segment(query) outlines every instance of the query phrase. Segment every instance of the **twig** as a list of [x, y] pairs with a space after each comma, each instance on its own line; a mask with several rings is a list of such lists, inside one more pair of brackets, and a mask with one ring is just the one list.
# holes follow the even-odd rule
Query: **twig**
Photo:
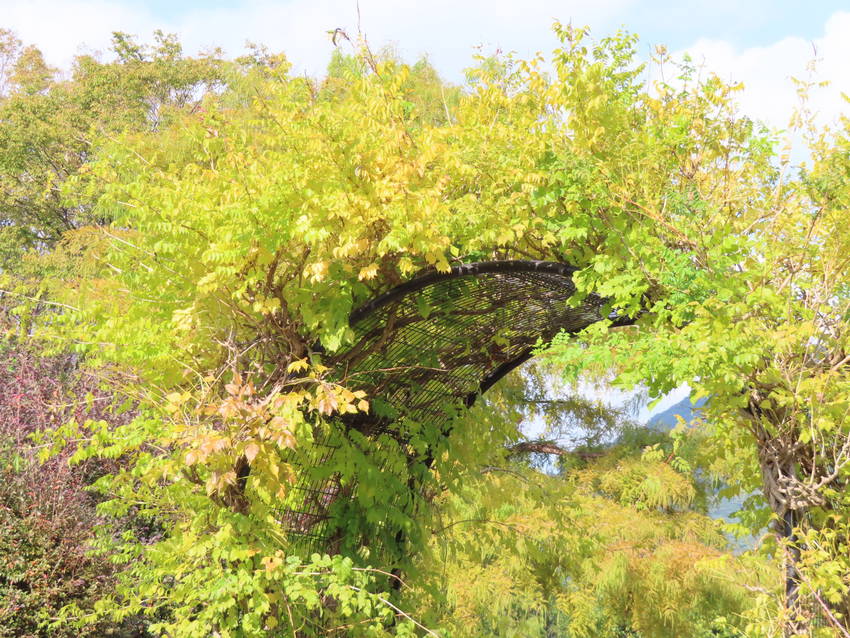
[[2, 289], [0, 289], [0, 293], [7, 294], [19, 297], [40, 303], [61, 307], [77, 312], [81, 310], [80, 309], [69, 305], [58, 302], [54, 302], [10, 291]]
[[484, 523], [502, 526], [514, 531], [519, 531], [515, 526], [498, 521], [486, 519], [465, 519], [463, 520], [455, 521], [439, 529], [432, 531], [432, 534], [438, 534], [456, 525], [466, 523]]
[[[399, 608], [380, 596], [375, 595], [375, 598], [395, 611], [399, 614], [412, 622], [419, 628], [426, 632], [426, 634], [435, 638], [441, 638], [437, 633], [429, 629], [417, 621]], [[352, 585], [348, 585], [347, 587], [359, 593], [363, 593], [362, 589]]]

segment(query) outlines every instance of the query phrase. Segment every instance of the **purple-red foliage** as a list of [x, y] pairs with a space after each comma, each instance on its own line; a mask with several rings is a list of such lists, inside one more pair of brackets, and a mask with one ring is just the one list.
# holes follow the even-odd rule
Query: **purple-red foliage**
[[144, 635], [143, 630], [132, 627], [92, 627], [89, 631], [49, 629], [44, 625], [65, 605], [74, 602], [83, 607], [110, 588], [112, 569], [107, 558], [89, 556], [87, 542], [95, 526], [103, 523], [95, 511], [96, 496], [85, 489], [94, 478], [114, 469], [101, 462], [89, 462], [72, 468], [68, 463], [69, 450], [41, 464], [29, 435], [37, 431], [55, 428], [70, 420], [103, 419], [114, 423], [130, 416], [117, 417], [111, 412], [112, 398], [99, 388], [96, 380], [80, 371], [74, 355], [42, 357], [24, 345], [0, 343], [0, 637]]

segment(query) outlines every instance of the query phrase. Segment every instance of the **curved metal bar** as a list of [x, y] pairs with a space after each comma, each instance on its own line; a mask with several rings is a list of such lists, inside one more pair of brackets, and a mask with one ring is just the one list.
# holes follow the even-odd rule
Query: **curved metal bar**
[[476, 391], [469, 394], [465, 402], [466, 407], [471, 407], [478, 398], [512, 371], [528, 361], [534, 356], [534, 348], [529, 348], [515, 358], [500, 365], [496, 368], [485, 375]]
[[576, 289], [571, 278], [577, 268], [558, 262], [507, 260], [458, 265], [446, 273], [430, 272], [399, 285], [353, 311], [349, 319], [357, 338], [351, 348], [333, 357], [333, 365], [343, 365], [347, 374], [359, 375], [363, 387], [373, 396], [385, 398], [401, 411], [420, 418], [431, 412], [431, 418], [439, 418], [437, 409], [424, 405], [420, 399], [431, 394], [437, 402], [452, 397], [469, 405], [503, 376], [529, 358], [538, 341], [549, 341], [558, 331], [576, 332], [603, 318], [600, 312], [605, 300], [590, 294], [579, 305], [571, 302]]
[[434, 283], [464, 276], [497, 273], [515, 273], [546, 272], [570, 277], [577, 269], [571, 266], [557, 262], [553, 262], [529, 260], [503, 260], [495, 261], [476, 262], [454, 266], [447, 272], [433, 271], [417, 277], [401, 284], [352, 311], [349, 318], [349, 322], [352, 327], [371, 313], [388, 304], [406, 295], [420, 290]]

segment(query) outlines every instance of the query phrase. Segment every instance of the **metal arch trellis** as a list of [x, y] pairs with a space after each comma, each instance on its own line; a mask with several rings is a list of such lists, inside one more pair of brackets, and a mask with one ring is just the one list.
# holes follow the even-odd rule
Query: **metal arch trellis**
[[[435, 424], [441, 437], [449, 437], [454, 417], [503, 376], [531, 357], [538, 342], [548, 342], [559, 332], [575, 333], [602, 319], [603, 298], [590, 294], [576, 304], [570, 303], [576, 291], [572, 278], [575, 268], [556, 262], [507, 260], [459, 265], [447, 273], [431, 272], [404, 283], [353, 311], [349, 320], [355, 335], [353, 346], [329, 358], [329, 364], [353, 385], [368, 392], [374, 408], [370, 414], [342, 418], [336, 426], [350, 435], [395, 446], [406, 458], [407, 464], [432, 465], [434, 445], [412, 445], [410, 424]], [[291, 538], [307, 550], [337, 551], [343, 531], [337, 521], [339, 512], [358, 497], [358, 487], [335, 473], [322, 472], [336, 451], [339, 439], [325, 433], [314, 442], [308, 456], [293, 461], [302, 466], [299, 481], [280, 514]], [[414, 493], [419, 486], [401, 470], [397, 481]], [[629, 322], [611, 315], [620, 324]]]

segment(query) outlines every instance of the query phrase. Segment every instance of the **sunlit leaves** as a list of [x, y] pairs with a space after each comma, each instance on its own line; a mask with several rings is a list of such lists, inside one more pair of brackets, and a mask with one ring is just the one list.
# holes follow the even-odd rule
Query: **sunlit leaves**
[[[568, 376], [615, 371], [623, 386], [643, 384], [656, 396], [685, 382], [705, 398], [715, 468], [724, 467], [731, 487], [751, 492], [766, 476], [769, 501], [778, 514], [786, 504], [811, 513], [812, 529], [822, 529], [817, 518], [846, 511], [847, 450], [847, 338], [846, 139], [820, 145], [813, 170], [798, 180], [776, 165], [771, 135], [736, 111], [733, 86], [681, 64], [675, 84], [645, 85], [633, 36], [620, 35], [593, 43], [585, 30], [556, 26], [561, 45], [549, 76], [542, 58], [524, 62], [509, 56], [480, 60], [464, 93], [443, 101], [445, 117], [434, 108], [434, 77], [391, 59], [377, 60], [367, 50], [351, 61], [339, 56], [326, 86], [289, 74], [285, 59], [264, 56], [229, 67], [227, 86], [141, 135], [136, 127], [94, 145], [97, 160], [72, 185], [79, 195], [99, 198], [91, 216], [100, 240], [87, 246], [87, 268], [57, 287], [56, 299], [70, 311], [49, 326], [141, 403], [142, 417], [115, 431], [90, 423], [91, 454], [128, 456], [128, 470], [101, 482], [117, 512], [140, 503], [167, 526], [161, 541], [144, 550], [131, 540], [111, 547], [145, 557], [124, 591], [134, 612], [154, 598], [151, 610], [177, 609], [171, 635], [228, 630], [243, 620], [246, 635], [263, 635], [269, 615], [285, 625], [284, 601], [300, 605], [305, 632], [321, 630], [325, 594], [342, 608], [369, 615], [381, 606], [345, 584], [350, 573], [323, 563], [316, 579], [270, 578], [289, 564], [285, 526], [275, 506], [297, 503], [295, 484], [307, 470], [347, 491], [352, 501], [321, 503], [320, 513], [339, 522], [341, 543], [378, 539], [399, 562], [424, 544], [423, 492], [462, 488], [461, 469], [475, 462], [483, 425], [459, 422], [448, 441], [441, 424], [398, 422], [399, 436], [368, 436], [340, 420], [381, 409], [380, 398], [358, 390], [349, 370], [332, 368], [334, 357], [355, 338], [348, 320], [352, 309], [423, 270], [446, 272], [454, 263], [503, 258], [546, 259], [575, 265], [576, 303], [592, 293], [607, 298], [603, 310], [637, 322], [624, 328], [603, 320], [580, 335], [559, 336], [548, 355]], [[688, 593], [717, 586], [686, 559], [688, 552], [714, 555], [694, 542], [685, 514], [648, 564], [638, 549], [572, 575], [601, 597], [646, 594], [655, 606], [630, 622], [646, 633], [669, 624]], [[675, 516], [694, 502], [681, 464], [650, 456], [585, 475], [584, 507], [608, 515], [591, 532], [615, 544], [638, 514], [642, 539], [655, 539], [659, 510]], [[499, 521], [523, 532], [522, 548], [537, 573], [534, 587], [556, 587], [569, 566], [553, 561], [553, 536], [579, 555], [596, 536], [576, 538], [551, 532], [563, 522], [518, 506]], [[585, 589], [552, 600], [585, 615], [580, 627], [603, 623]], [[830, 597], [844, 595], [831, 575], [847, 558], [811, 554], [813, 577], [821, 569]], [[328, 437], [335, 452], [315, 467], [318, 436]], [[673, 593], [664, 588], [668, 573], [690, 565]], [[342, 547], [367, 561], [372, 547]], [[169, 61], [180, 52], [165, 38], [162, 53]], [[169, 591], [160, 580], [167, 570], [177, 584]], [[126, 38], [119, 43], [128, 56], [135, 50]], [[440, 310], [421, 303], [422, 317]], [[508, 610], [512, 593], [495, 607]]]

